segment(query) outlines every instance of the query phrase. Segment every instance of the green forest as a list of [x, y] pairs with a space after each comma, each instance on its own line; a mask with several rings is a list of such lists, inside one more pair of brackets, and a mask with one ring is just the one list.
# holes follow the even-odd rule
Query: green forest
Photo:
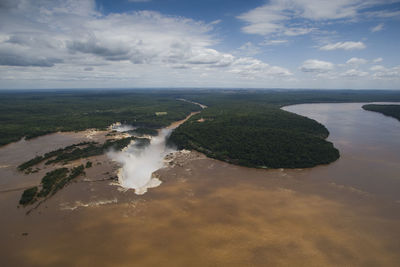
[[263, 168], [304, 168], [332, 162], [339, 158], [339, 151], [329, 142], [325, 140], [329, 133], [325, 127], [313, 120], [281, 110], [281, 106], [304, 103], [322, 103], [374, 101], [400, 101], [400, 92], [391, 92], [336, 90], [272, 90], [264, 91], [232, 90], [209, 94], [205, 92], [188, 94], [182, 97], [210, 106], [205, 110], [195, 116], [175, 130], [171, 135], [168, 142], [171, 145], [175, 145], [180, 149], [194, 149], [211, 157], [231, 163], [245, 166]]
[[[326, 138], [329, 133], [324, 126], [310, 119], [281, 110], [281, 106], [304, 103], [324, 103], [390, 101], [400, 101], [400, 92], [392, 91], [357, 90], [295, 90], [271, 89], [267, 90], [223, 89], [170, 89], [111, 90], [16, 91], [0, 91], [0, 146], [18, 140], [23, 137], [30, 138], [58, 131], [77, 131], [92, 128], [103, 129], [117, 121], [135, 126], [134, 134], [143, 135], [155, 135], [158, 129], [183, 118], [193, 111], [202, 111], [175, 130], [167, 143], [182, 148], [195, 149], [215, 158], [236, 164], [254, 167], [271, 168], [295, 168], [310, 167], [335, 161], [340, 154]], [[53, 163], [103, 153], [105, 145], [87, 144], [47, 160]], [[185, 99], [209, 106], [203, 110], [198, 106], [178, 99]], [[44, 160], [38, 157], [26, 164], [33, 165]], [[149, 143], [145, 140], [137, 145]]]
[[236, 164], [250, 167], [271, 168], [294, 168], [311, 167], [316, 165], [329, 163], [336, 160], [339, 156], [338, 150], [333, 147], [332, 143], [325, 141], [329, 133], [325, 127], [313, 120], [287, 112], [273, 106], [259, 104], [247, 105], [237, 105], [233, 104], [209, 108], [195, 116], [174, 131], [170, 137], [169, 142], [178, 146], [178, 148], [194, 149], [214, 158]]
[[[0, 91], [0, 146], [19, 140], [24, 137], [28, 139], [59, 131], [78, 131], [91, 128], [104, 129], [117, 121], [139, 127], [144, 127], [139, 131], [146, 132], [143, 128], [147, 128], [146, 133], [152, 133], [156, 129], [166, 126], [175, 121], [183, 119], [191, 112], [201, 110], [199, 106], [182, 101], [176, 100], [175, 93], [167, 92], [146, 91], [106, 90], [98, 91], [94, 90], [80, 91], [67, 90], [65, 91], [26, 91], [22, 92]], [[156, 115], [160, 111], [163, 115]]]
[[400, 105], [390, 105], [372, 104], [368, 104], [361, 107], [365, 110], [376, 112], [395, 118], [400, 121]]

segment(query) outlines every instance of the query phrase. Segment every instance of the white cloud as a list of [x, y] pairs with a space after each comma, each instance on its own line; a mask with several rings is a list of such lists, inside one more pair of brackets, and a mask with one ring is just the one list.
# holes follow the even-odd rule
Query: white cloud
[[381, 65], [375, 65], [371, 67], [370, 70], [374, 72], [373, 77], [374, 79], [378, 79], [382, 80], [386, 79], [390, 80], [395, 79], [400, 79], [400, 66], [397, 66], [390, 68], [385, 67]]
[[373, 60], [374, 63], [378, 63], [383, 61], [383, 59], [384, 58], [380, 57]]
[[399, 17], [400, 15], [400, 11], [382, 10], [378, 11], [376, 11], [366, 12], [366, 16], [373, 18], [386, 18]]
[[373, 71], [383, 71], [387, 70], [384, 66], [380, 65], [375, 65], [371, 67], [370, 70]]
[[[265, 62], [247, 57], [243, 58], [211, 48], [218, 43], [213, 32], [213, 26], [219, 22], [206, 23], [182, 17], [166, 16], [158, 12], [144, 11], [104, 15], [98, 12], [94, 1], [90, 0], [21, 1], [16, 0], [6, 7], [8, 12], [1, 11], [0, 25], [8, 25], [0, 29], [0, 80], [18, 83], [47, 85], [68, 86], [76, 83], [78, 87], [125, 86], [175, 86], [193, 84], [198, 78], [208, 74], [211, 83], [216, 81], [215, 85], [245, 78], [258, 77], [262, 80], [293, 75], [288, 69], [277, 66], [271, 66]], [[249, 50], [257, 46], [249, 43], [242, 48]], [[46, 73], [41, 69], [46, 67]], [[2, 82], [2, 86], [8, 86]]]
[[358, 58], [354, 57], [352, 58], [350, 58], [347, 62], [346, 60], [346, 64], [353, 65], [360, 65], [368, 63], [368, 60], [362, 58]]
[[287, 10], [288, 6], [284, 1], [271, 1], [270, 3], [259, 7], [249, 11], [249, 12], [239, 15], [238, 18], [249, 24], [241, 29], [246, 33], [252, 34], [267, 35], [273, 33], [279, 32], [285, 35], [292, 36], [299, 35], [303, 35], [308, 33], [312, 31], [312, 29], [306, 28], [302, 28], [286, 26], [285, 27], [284, 22], [290, 20], [291, 16], [293, 15], [292, 12]]
[[400, 79], [400, 66], [397, 66], [392, 68], [388, 68], [378, 65], [379, 66], [374, 66], [369, 69], [376, 72], [373, 74], [373, 78], [375, 79], [382, 80], [389, 80]]
[[262, 45], [276, 45], [287, 44], [288, 42], [288, 40], [266, 40], [261, 43], [259, 44]]
[[[44, 1], [37, 4], [25, 1], [23, 6], [7, 16], [1, 16], [0, 23], [10, 25], [1, 32], [8, 36], [6, 41], [0, 42], [0, 49], [13, 51], [21, 57], [32, 58], [23, 62], [17, 57], [1, 57], [0, 64], [7, 65], [14, 65], [11, 61], [15, 59], [15, 65], [39, 66], [62, 62], [66, 64], [80, 64], [84, 65], [88, 62], [102, 64], [113, 62], [129, 61], [134, 64], [161, 64], [165, 62], [171, 63], [175, 60], [182, 64], [196, 57], [210, 56], [209, 46], [217, 43], [211, 35], [212, 26], [204, 23], [180, 17], [164, 16], [158, 12], [144, 11], [103, 16], [96, 12], [93, 1], [86, 1], [70, 0], [68, 1]], [[47, 63], [45, 58], [58, 59]], [[219, 65], [221, 63], [214, 60], [211, 64]], [[224, 60], [225, 56], [221, 54], [220, 58]], [[38, 63], [34, 63], [34, 58]]]
[[372, 33], [373, 32], [378, 32], [382, 30], [383, 30], [384, 26], [384, 23], [381, 23], [375, 26], [370, 29]]
[[239, 47], [239, 52], [247, 56], [253, 56], [260, 53], [260, 48], [252, 43], [250, 42], [248, 42]]
[[334, 69], [334, 64], [330, 62], [313, 59], [309, 59], [309, 60], [304, 61], [301, 67], [300, 68], [301, 71], [306, 72], [319, 73], [323, 73], [331, 71]]
[[251, 58], [241, 58], [236, 60], [231, 71], [233, 73], [238, 74], [244, 77], [249, 78], [253, 78], [262, 76], [267, 78], [286, 77], [293, 75], [288, 69], [276, 66], [271, 66], [259, 60]]
[[[365, 10], [374, 6], [391, 3], [391, 0], [338, 0], [334, 1], [330, 0], [271, 0], [265, 4], [249, 11], [238, 16], [239, 19], [244, 21], [247, 25], [241, 29], [246, 33], [252, 34], [267, 35], [277, 33], [290, 36], [306, 34], [311, 32], [314, 28], [299, 28], [292, 25], [292, 21], [301, 19], [306, 21], [323, 22], [329, 20], [351, 20], [356, 18], [362, 14], [366, 13]], [[387, 10], [381, 10], [379, 15], [384, 16], [395, 16]]]
[[351, 69], [341, 74], [341, 76], [353, 78], [362, 77], [368, 76], [370, 74], [367, 72], [362, 71], [355, 69]]
[[210, 21], [210, 25], [216, 25], [222, 22], [222, 20], [220, 19], [216, 19], [218, 20], [215, 20], [211, 22]]
[[313, 31], [315, 29], [311, 28], [288, 28], [284, 30], [284, 35], [290, 36], [294, 36], [303, 35], [307, 34]]
[[192, 56], [185, 60], [184, 62], [188, 64], [202, 65], [205, 64], [210, 66], [211, 67], [224, 67], [228, 66], [232, 64], [234, 60], [234, 58], [232, 55], [228, 54], [221, 53], [213, 49], [208, 49], [202, 48], [198, 50], [191, 50]]
[[320, 50], [323, 50], [328, 51], [341, 49], [346, 50], [357, 50], [366, 48], [365, 44], [362, 42], [358, 42], [349, 41], [345, 42], [339, 42], [331, 44], [323, 45], [325, 46], [320, 47]]

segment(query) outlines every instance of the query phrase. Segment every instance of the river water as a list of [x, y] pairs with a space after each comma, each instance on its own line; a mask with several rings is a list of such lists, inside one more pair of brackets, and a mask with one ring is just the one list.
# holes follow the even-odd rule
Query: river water
[[326, 126], [330, 133], [328, 140], [333, 142], [334, 146], [339, 149], [341, 155], [339, 160], [331, 164], [314, 168], [310, 172], [310, 176], [319, 179], [326, 179], [341, 185], [350, 186], [363, 191], [385, 197], [393, 198], [396, 200], [400, 200], [400, 122], [393, 118], [385, 116], [379, 113], [363, 110], [362, 106], [367, 103], [335, 103], [331, 104], [303, 104], [284, 107], [284, 110], [308, 117], [317, 121]]
[[[283, 109], [318, 120], [328, 128], [331, 134], [328, 139], [341, 151], [341, 158], [332, 164], [306, 169], [286, 169], [270, 170], [246, 168], [208, 158], [197, 152], [178, 152], [172, 164], [154, 173], [164, 184], [139, 196], [132, 190], [122, 191], [106, 178], [118, 169], [104, 156], [92, 159], [94, 167], [85, 170], [87, 174], [64, 188], [28, 215], [25, 208], [16, 206], [23, 190], [14, 190], [0, 193], [0, 223], [0, 262], [5, 266], [248, 266], [400, 266], [400, 226], [399, 178], [399, 122], [379, 114], [362, 110], [362, 104], [313, 104], [287, 107]], [[0, 149], [3, 170], [15, 169], [17, 164], [33, 156], [40, 145], [54, 139], [59, 146], [78, 142], [65, 137], [61, 140], [56, 136], [50, 135], [23, 143], [11, 144]], [[35, 174], [15, 178], [10, 171], [10, 177], [0, 176], [7, 181], [0, 187], [13, 188], [30, 181]], [[46, 170], [41, 170], [42, 174], [37, 177], [36, 184]], [[175, 127], [183, 122], [178, 122], [169, 127]]]

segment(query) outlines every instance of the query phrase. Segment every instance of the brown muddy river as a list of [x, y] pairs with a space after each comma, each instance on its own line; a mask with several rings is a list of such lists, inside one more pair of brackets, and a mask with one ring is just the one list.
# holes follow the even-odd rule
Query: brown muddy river
[[[126, 191], [108, 181], [96, 181], [115, 172], [115, 165], [108, 163], [106, 155], [92, 160], [96, 166], [87, 170], [87, 175], [70, 184], [28, 215], [25, 208], [16, 208], [22, 190], [0, 192], [0, 266], [400, 266], [400, 221], [399, 184], [395, 174], [399, 173], [399, 122], [379, 114], [360, 110], [361, 104], [314, 104], [285, 107], [324, 123], [331, 133], [329, 138], [341, 152], [341, 158], [333, 164], [302, 170], [265, 170], [245, 168], [210, 159], [198, 153], [177, 153], [171, 165], [156, 172], [162, 183], [159, 187], [150, 189], [146, 194], [139, 196], [131, 190]], [[0, 148], [1, 164], [9, 174], [0, 184], [5, 189], [36, 183], [41, 179], [18, 174], [14, 180], [15, 166], [28, 158], [27, 153], [33, 154], [46, 140], [58, 139], [52, 135], [27, 142], [18, 153], [12, 148], [14, 144]], [[59, 145], [64, 146], [77, 141], [71, 140]]]
[[365, 103], [348, 103], [344, 104], [306, 104], [284, 107], [283, 109], [297, 114], [311, 118], [321, 123], [327, 127], [330, 133], [328, 140], [334, 143], [335, 147], [339, 149], [341, 156], [339, 160], [328, 166], [318, 167], [312, 170], [313, 177], [326, 179], [342, 185], [351, 186], [360, 190], [385, 197], [389, 197], [400, 201], [400, 122], [396, 119], [374, 112], [366, 111], [361, 108]]

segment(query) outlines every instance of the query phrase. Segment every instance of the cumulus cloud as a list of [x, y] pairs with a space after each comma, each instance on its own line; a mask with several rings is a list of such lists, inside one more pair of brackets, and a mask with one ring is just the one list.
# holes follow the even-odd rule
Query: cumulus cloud
[[354, 57], [352, 58], [350, 58], [347, 62], [346, 60], [346, 64], [353, 65], [360, 65], [368, 63], [368, 60], [362, 58], [358, 58]]
[[364, 77], [369, 75], [369, 73], [367, 72], [362, 71], [355, 69], [352, 69], [348, 70], [343, 73], [342, 72], [342, 76], [351, 78]]
[[[83, 41], [73, 40], [75, 41], [69, 41], [66, 43], [68, 48], [72, 53], [77, 52], [91, 54], [102, 57], [107, 60], [113, 60], [117, 61], [124, 60], [129, 60], [132, 55], [132, 47], [125, 46], [122, 44], [115, 44], [111, 43], [107, 45], [102, 44], [93, 40]], [[139, 60], [137, 61], [141, 62], [144, 60]]]
[[58, 63], [62, 63], [63, 59], [54, 56], [50, 53], [47, 54], [43, 53], [35, 53], [34, 49], [31, 48], [24, 45], [17, 44], [17, 45], [12, 44], [7, 41], [0, 44], [0, 65], [7, 66], [35, 67], [51, 67]]
[[[169, 86], [163, 80], [183, 81], [187, 79], [191, 81], [203, 73], [209, 73], [211, 77], [239, 74], [234, 78], [261, 74], [267, 77], [280, 77], [291, 74], [289, 70], [278, 66], [272, 66], [259, 60], [254, 61], [248, 57], [255, 54], [247, 51], [245, 59], [212, 48], [219, 42], [215, 38], [213, 26], [221, 21], [206, 23], [182, 17], [168, 16], [152, 11], [142, 11], [105, 15], [97, 11], [95, 0], [48, 0], [34, 1], [14, 0], [16, 1], [0, 1], [0, 25], [8, 25], [0, 28], [0, 66], [22, 67], [12, 69], [0, 68], [0, 76], [4, 79], [38, 79], [50, 81], [99, 81], [99, 85], [103, 85], [100, 81], [131, 81], [138, 78], [151, 80], [153, 86], [156, 81], [155, 77], [159, 77], [160, 86]], [[35, 69], [46, 67], [48, 72], [39, 74]], [[242, 48], [247, 50], [257, 47], [249, 43]], [[22, 76], [17, 74], [21, 68], [25, 68]], [[177, 71], [178, 69], [185, 73], [184, 77]], [[178, 75], [180, 79], [175, 78], [171, 75]]]
[[63, 60], [55, 58], [40, 57], [28, 56], [24, 56], [19, 54], [15, 54], [8, 52], [0, 51], [0, 65], [7, 66], [13, 66], [34, 67], [50, 67], [54, 66], [54, 64], [63, 62]]
[[293, 75], [288, 69], [276, 66], [272, 66], [259, 60], [251, 58], [240, 58], [234, 62], [233, 68], [231, 72], [242, 76], [248, 78], [253, 78], [261, 76], [273, 78], [278, 77], [287, 77]]
[[323, 45], [325, 46], [320, 47], [320, 50], [323, 50], [328, 51], [341, 49], [344, 50], [357, 50], [366, 48], [365, 44], [362, 42], [358, 42], [349, 41], [345, 42], [339, 42], [331, 44]]
[[239, 48], [239, 52], [247, 56], [253, 56], [260, 53], [261, 51], [259, 47], [250, 42], [247, 42], [240, 47]]
[[383, 61], [383, 59], [384, 58], [380, 57], [373, 60], [374, 63], [378, 63]]
[[301, 67], [300, 66], [300, 70], [304, 72], [319, 73], [325, 73], [333, 70], [334, 68], [334, 64], [330, 62], [313, 59], [309, 59], [309, 60], [304, 61]]
[[[42, 1], [38, 3], [25, 2], [15, 13], [0, 17], [0, 23], [10, 25], [1, 32], [6, 36], [6, 40], [0, 43], [0, 49], [7, 50], [24, 50], [23, 53], [18, 53], [21, 57], [37, 59], [62, 57], [64, 62], [78, 64], [88, 61], [95, 61], [100, 64], [109, 61], [119, 62], [126, 61], [136, 64], [160, 64], [168, 60], [171, 55], [181, 48], [180, 54], [187, 54], [181, 61], [187, 61], [191, 58], [200, 57], [210, 53], [209, 46], [216, 44], [211, 35], [212, 26], [204, 23], [180, 17], [164, 16], [157, 12], [145, 11], [117, 14], [101, 15], [96, 11], [94, 2], [89, 0], [85, 1], [70, 0], [68, 1]], [[53, 64], [61, 61], [50, 60]], [[219, 62], [210, 60], [210, 64]]]
[[375, 65], [371, 67], [370, 70], [373, 71], [383, 71], [387, 70], [384, 66], [380, 65]]
[[200, 51], [196, 51], [196, 50], [193, 51], [193, 55], [185, 61], [188, 64], [206, 64], [211, 66], [212, 67], [223, 67], [231, 65], [235, 58], [230, 54], [221, 53], [213, 49], [201, 49]]
[[387, 79], [391, 80], [396, 79], [400, 79], [400, 66], [393, 67], [391, 68], [387, 68], [383, 66], [379, 65], [375, 65], [370, 68], [371, 71], [374, 71], [373, 78], [376, 79], [382, 80], [383, 79]]

